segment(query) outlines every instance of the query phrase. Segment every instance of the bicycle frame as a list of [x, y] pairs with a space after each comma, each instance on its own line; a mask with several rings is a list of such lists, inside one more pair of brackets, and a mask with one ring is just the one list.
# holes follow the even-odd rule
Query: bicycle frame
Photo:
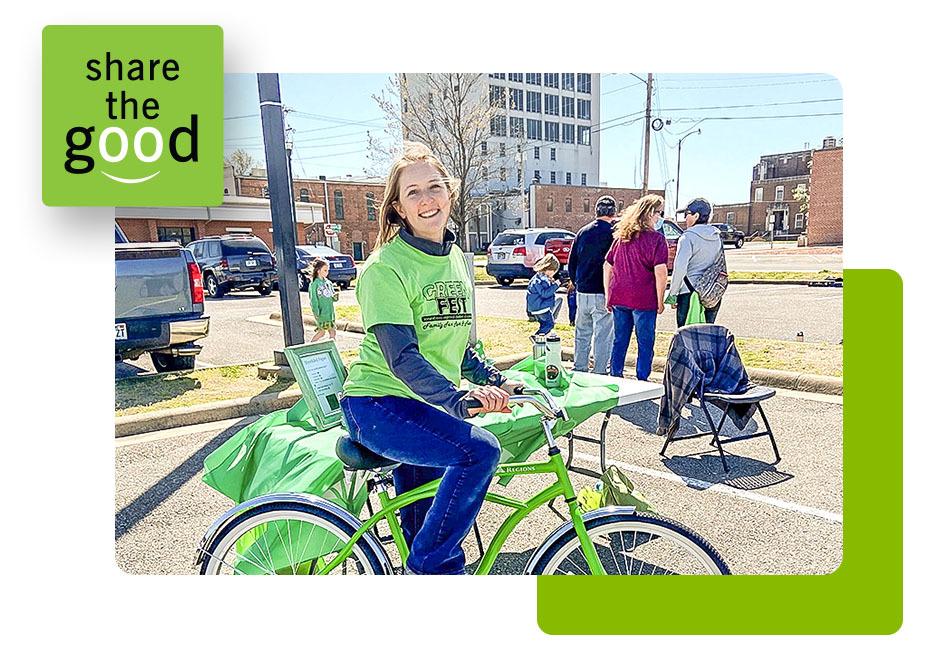
[[[568, 506], [570, 516], [592, 575], [601, 575], [605, 573], [585, 527], [569, 475], [551, 431], [554, 420], [543, 419], [542, 424], [549, 446], [549, 460], [543, 463], [527, 462], [500, 464], [494, 475], [499, 477], [522, 476], [551, 473], [557, 476], [556, 482], [525, 502], [490, 492], [486, 494], [485, 501], [508, 507], [513, 510], [500, 526], [485, 552], [475, 574], [484, 575], [490, 572], [506, 540], [519, 523], [541, 506], [562, 495]], [[407, 560], [408, 550], [396, 513], [400, 509], [419, 500], [434, 496], [440, 483], [439, 479], [390, 499], [385, 489], [378, 492], [381, 508], [363, 524], [339, 552], [335, 559], [321, 568], [318, 574], [327, 574], [343, 562], [350, 554], [357, 541], [382, 520], [386, 520], [403, 563]]]

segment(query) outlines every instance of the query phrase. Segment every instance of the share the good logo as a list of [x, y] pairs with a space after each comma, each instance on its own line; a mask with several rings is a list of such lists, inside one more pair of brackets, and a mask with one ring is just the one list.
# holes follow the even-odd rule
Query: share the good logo
[[222, 203], [222, 30], [216, 26], [47, 26], [43, 32], [43, 200], [48, 205], [194, 206], [215, 205]]

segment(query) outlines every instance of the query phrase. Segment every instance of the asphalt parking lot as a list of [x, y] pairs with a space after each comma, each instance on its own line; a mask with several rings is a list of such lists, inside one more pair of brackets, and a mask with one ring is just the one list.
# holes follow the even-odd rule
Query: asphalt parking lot
[[[774, 466], [770, 443], [760, 438], [725, 446], [732, 453], [730, 474], [724, 473], [706, 438], [672, 444], [665, 459], [658, 455], [663, 440], [653, 434], [658, 404], [650, 402], [618, 408], [608, 428], [608, 460], [623, 466], [658, 511], [698, 531], [716, 547], [736, 574], [824, 574], [832, 572], [842, 560], [842, 399], [782, 391], [765, 405], [783, 460]], [[136, 574], [193, 574], [191, 562], [197, 543], [208, 526], [234, 503], [201, 482], [203, 459], [248, 421], [227, 421], [117, 439], [115, 448], [116, 484], [116, 562], [123, 571]], [[503, 574], [519, 574], [534, 548], [562, 521], [553, 510], [543, 507], [511, 536], [493, 572]], [[506, 487], [496, 487], [503, 493], [523, 499], [547, 485], [547, 476], [527, 478], [517, 477]], [[506, 514], [498, 507], [487, 503], [478, 521], [487, 542]], [[597, 446], [577, 441], [575, 463], [592, 469], [598, 462]], [[470, 572], [474, 568], [479, 554], [471, 535], [465, 545]], [[579, 427], [579, 433], [595, 436], [600, 424], [600, 415]], [[594, 479], [576, 474], [572, 477], [577, 489]], [[543, 451], [533, 457], [543, 461]], [[565, 511], [559, 500], [556, 510]], [[696, 428], [704, 423], [695, 418]]]

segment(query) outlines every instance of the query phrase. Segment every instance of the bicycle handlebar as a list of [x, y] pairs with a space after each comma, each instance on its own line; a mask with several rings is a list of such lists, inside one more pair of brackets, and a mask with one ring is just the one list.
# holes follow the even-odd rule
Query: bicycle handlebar
[[[543, 389], [527, 389], [520, 387], [515, 390], [517, 394], [513, 395], [509, 397], [509, 404], [522, 405], [529, 403], [539, 410], [544, 418], [548, 420], [562, 419], [567, 420], [568, 416], [566, 411], [557, 405], [557, 404]], [[472, 417], [482, 410], [482, 406], [472, 406], [467, 404], [467, 416]], [[469, 403], [479, 403], [473, 399]]]

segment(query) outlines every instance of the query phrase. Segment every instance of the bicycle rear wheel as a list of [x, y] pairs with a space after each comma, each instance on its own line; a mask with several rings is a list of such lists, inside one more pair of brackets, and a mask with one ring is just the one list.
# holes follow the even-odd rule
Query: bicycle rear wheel
[[[595, 516], [593, 512], [585, 520], [585, 526], [606, 574], [613, 575], [671, 575], [730, 574], [728, 567], [715, 549], [703, 538], [679, 523], [648, 513], [621, 511], [611, 512], [602, 511]], [[573, 525], [546, 548], [538, 550], [541, 554], [530, 561], [527, 572], [546, 575], [591, 574], [590, 568]]]
[[[352, 537], [356, 531], [350, 523], [330, 513], [304, 504], [289, 502], [275, 502], [249, 510], [230, 521], [207, 546], [200, 567], [200, 574], [208, 575], [313, 575], [336, 558], [340, 550]], [[365, 537], [361, 537], [345, 560], [329, 574], [334, 575], [361, 575], [384, 574], [389, 563], [386, 557], [380, 557]]]

